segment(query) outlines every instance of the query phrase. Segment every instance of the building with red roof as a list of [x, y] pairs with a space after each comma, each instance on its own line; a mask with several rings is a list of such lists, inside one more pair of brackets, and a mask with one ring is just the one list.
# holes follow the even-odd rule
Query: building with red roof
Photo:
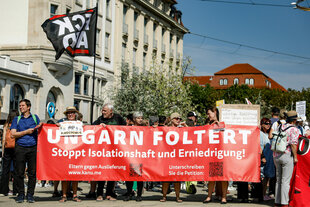
[[188, 76], [184, 77], [184, 80], [188, 80], [200, 85], [204, 85], [209, 84], [216, 89], [226, 89], [230, 87], [235, 84], [241, 85], [244, 84], [248, 85], [251, 87], [260, 88], [264, 88], [277, 89], [283, 91], [287, 91], [285, 88], [272, 79], [261, 71], [251, 65], [247, 63], [243, 63], [241, 64], [235, 64], [230, 66], [215, 73], [214, 72], [214, 76]]

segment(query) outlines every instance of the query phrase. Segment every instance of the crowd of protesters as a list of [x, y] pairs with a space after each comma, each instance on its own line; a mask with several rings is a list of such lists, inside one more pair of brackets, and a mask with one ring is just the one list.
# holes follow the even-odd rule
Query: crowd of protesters
[[[261, 173], [261, 182], [257, 183], [237, 182], [237, 197], [240, 202], [249, 202], [249, 191], [251, 191], [251, 197], [255, 199], [259, 202], [275, 199], [274, 206], [288, 206], [290, 182], [293, 173], [294, 163], [298, 163], [297, 156], [297, 145], [299, 136], [309, 136], [309, 129], [306, 125], [305, 121], [298, 117], [295, 111], [280, 110], [276, 107], [272, 109], [272, 119], [262, 118], [260, 123]], [[34, 195], [36, 184], [36, 162], [37, 130], [42, 124], [38, 116], [30, 112], [31, 104], [29, 100], [24, 99], [19, 102], [19, 110], [21, 114], [19, 115], [18, 111], [12, 111], [8, 116], [3, 128], [2, 143], [2, 171], [0, 183], [0, 193], [6, 195], [12, 194], [17, 195], [16, 200], [17, 203], [23, 203], [25, 199], [30, 203], [35, 202]], [[120, 114], [115, 113], [112, 104], [105, 104], [102, 109], [102, 115], [91, 124], [104, 126], [109, 125], [144, 126], [194, 127], [198, 125], [198, 115], [194, 112], [188, 112], [187, 119], [183, 121], [181, 116], [177, 111], [167, 116], [152, 116], [146, 120], [142, 112], [136, 112], [127, 115], [125, 120]], [[100, 201], [105, 199], [114, 201], [118, 199], [115, 191], [116, 181], [90, 181], [90, 190], [86, 197]], [[228, 181], [208, 181], [208, 192], [203, 203], [209, 203], [218, 198], [221, 204], [227, 204]], [[58, 190], [59, 181], [54, 181], [54, 188], [53, 197], [60, 197], [59, 202], [66, 202], [68, 197], [72, 197], [72, 201], [81, 202], [81, 200], [78, 196], [78, 181], [62, 181], [60, 194]], [[126, 181], [126, 192], [123, 201], [130, 201], [136, 193], [136, 202], [142, 201], [142, 193], [145, 186], [150, 189], [153, 183], [145, 183], [141, 181], [137, 182], [137, 190], [135, 194], [133, 187], [134, 183], [131, 181]], [[281, 130], [283, 131], [287, 130], [287, 147], [284, 153], [275, 152], [271, 150], [272, 139], [274, 134]], [[49, 122], [60, 126], [62, 121], [82, 121], [83, 115], [74, 107], [68, 106], [64, 112], [64, 118], [55, 123]], [[207, 119], [205, 125], [219, 124], [219, 113], [217, 107], [211, 107], [206, 110]], [[167, 202], [167, 195], [171, 191], [170, 186], [170, 182], [162, 182], [162, 197], [159, 202]], [[173, 181], [176, 199], [179, 204], [183, 201], [180, 196], [181, 186], [181, 182]], [[25, 195], [24, 177], [25, 173], [28, 179], [27, 192]], [[13, 179], [13, 191], [9, 191], [9, 180], [11, 176]], [[106, 185], [105, 196], [103, 190]]]

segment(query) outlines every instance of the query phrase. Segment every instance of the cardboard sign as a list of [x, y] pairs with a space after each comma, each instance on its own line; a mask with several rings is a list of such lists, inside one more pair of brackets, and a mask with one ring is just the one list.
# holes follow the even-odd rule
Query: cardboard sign
[[219, 113], [220, 122], [225, 122], [226, 125], [233, 125], [252, 126], [259, 126], [260, 124], [260, 106], [258, 105], [237, 104], [236, 104], [226, 104], [220, 106]]
[[66, 121], [59, 123], [60, 125], [59, 130], [60, 128], [60, 136], [73, 136], [82, 135], [83, 133], [83, 123], [80, 121]]

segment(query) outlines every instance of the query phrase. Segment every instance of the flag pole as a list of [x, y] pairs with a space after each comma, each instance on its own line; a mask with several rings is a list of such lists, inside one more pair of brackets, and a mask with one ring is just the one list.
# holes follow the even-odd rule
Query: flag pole
[[93, 122], [93, 118], [94, 102], [94, 95], [95, 81], [95, 77], [96, 61], [96, 43], [97, 31], [97, 27], [98, 11], [98, 0], [96, 3], [96, 13], [95, 26], [94, 43], [94, 56], [93, 71], [93, 75], [92, 80], [93, 78], [92, 89], [92, 93], [91, 108], [90, 121], [92, 125]]

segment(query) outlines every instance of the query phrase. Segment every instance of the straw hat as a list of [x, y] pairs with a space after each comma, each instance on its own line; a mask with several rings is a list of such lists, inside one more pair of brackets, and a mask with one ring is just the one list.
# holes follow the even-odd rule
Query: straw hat
[[182, 119], [180, 114], [176, 112], [174, 113], [172, 113], [170, 117], [171, 119], [171, 120], [175, 118], [179, 118]]
[[62, 112], [66, 115], [68, 112], [72, 112], [79, 113], [79, 112], [75, 107], [71, 106], [69, 107], [68, 108], [67, 106], [66, 111]]

